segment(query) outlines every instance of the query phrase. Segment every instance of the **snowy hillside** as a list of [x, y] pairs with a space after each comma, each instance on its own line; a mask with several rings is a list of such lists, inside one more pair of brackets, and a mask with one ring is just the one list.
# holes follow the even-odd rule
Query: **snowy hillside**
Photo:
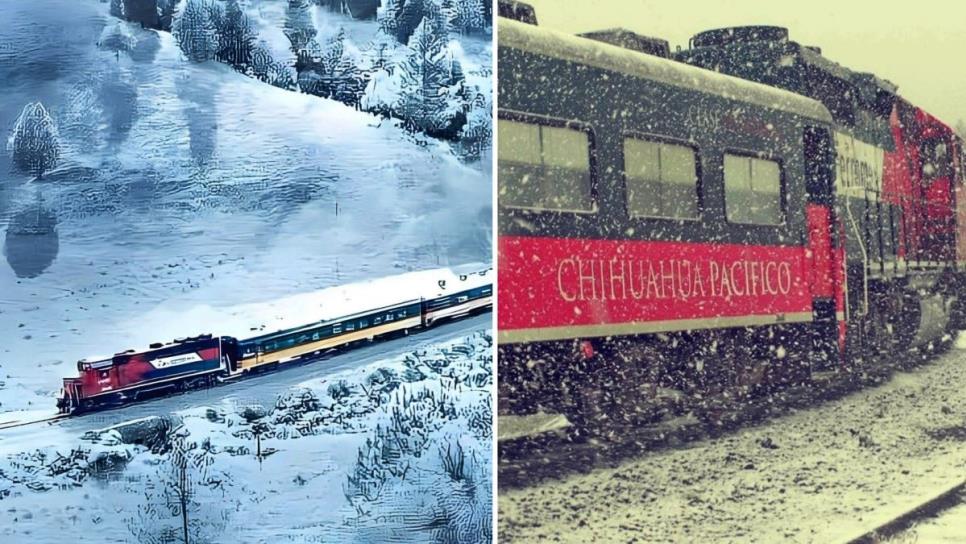
[[[491, 533], [491, 436], [492, 334], [482, 330], [470, 336], [301, 384], [280, 396], [273, 406], [253, 405], [240, 398], [164, 416], [143, 419], [78, 435], [40, 431], [48, 440], [34, 449], [5, 444], [0, 455], [0, 538], [7, 542], [54, 541], [69, 530], [76, 542], [142, 542], [182, 533], [184, 520], [168, 508], [182, 475], [193, 489], [187, 504], [189, 534], [198, 542], [330, 541], [353, 542], [489, 542]], [[177, 458], [190, 460], [188, 471], [178, 474]]]

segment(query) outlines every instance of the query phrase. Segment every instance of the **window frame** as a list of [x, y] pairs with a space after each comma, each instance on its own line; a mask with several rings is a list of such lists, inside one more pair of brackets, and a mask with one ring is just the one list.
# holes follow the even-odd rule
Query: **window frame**
[[497, 153], [497, 206], [503, 209], [530, 214], [570, 214], [584, 216], [598, 215], [600, 208], [600, 196], [598, 192], [598, 185], [597, 146], [595, 132], [590, 124], [580, 121], [563, 119], [513, 110], [499, 109], [497, 117], [496, 135], [499, 133], [499, 122], [503, 120], [533, 125], [567, 129], [582, 132], [587, 136], [588, 166], [590, 209], [584, 210], [513, 205], [502, 203], [499, 193], [500, 184], [499, 179], [499, 153]]
[[[634, 220], [652, 220], [682, 222], [698, 222], [702, 221], [706, 210], [705, 203], [703, 181], [703, 173], [700, 148], [696, 143], [683, 139], [660, 134], [628, 130], [621, 133], [620, 151], [621, 159], [621, 178], [623, 185], [624, 208], [627, 218]], [[631, 213], [628, 186], [627, 166], [625, 150], [625, 143], [626, 139], [636, 139], [656, 143], [682, 146], [691, 149], [693, 153], [695, 169], [695, 181], [694, 185], [696, 202], [696, 212], [694, 216], [681, 218], [659, 215], [641, 215]]]
[[[724, 148], [720, 156], [721, 162], [721, 176], [724, 219], [727, 224], [734, 225], [773, 228], [787, 227], [788, 223], [787, 188], [785, 160], [775, 154], [739, 148], [728, 147]], [[729, 218], [728, 208], [727, 183], [725, 177], [725, 158], [727, 154], [748, 159], [758, 159], [776, 163], [779, 171], [779, 205], [780, 221], [773, 223], [762, 223], [734, 221]]]

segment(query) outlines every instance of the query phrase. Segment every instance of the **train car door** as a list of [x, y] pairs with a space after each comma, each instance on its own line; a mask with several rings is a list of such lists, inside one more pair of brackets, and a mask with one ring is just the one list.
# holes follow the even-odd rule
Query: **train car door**
[[804, 144], [807, 199], [806, 207], [808, 262], [810, 269], [808, 275], [813, 302], [816, 331], [815, 351], [826, 354], [824, 367], [838, 364], [844, 351], [845, 331], [845, 258], [841, 223], [835, 213], [835, 166], [836, 162], [832, 137], [828, 129], [824, 127], [806, 127], [804, 133]]

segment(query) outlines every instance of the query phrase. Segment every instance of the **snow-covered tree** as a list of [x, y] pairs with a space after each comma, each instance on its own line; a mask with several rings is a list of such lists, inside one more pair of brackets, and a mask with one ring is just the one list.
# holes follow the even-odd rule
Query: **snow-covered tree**
[[196, 62], [201, 62], [215, 58], [218, 47], [217, 30], [211, 15], [218, 9], [207, 0], [185, 0], [182, 8], [175, 16], [172, 26], [172, 32], [181, 49], [189, 60]]
[[124, 0], [124, 16], [126, 20], [140, 24], [144, 28], [160, 28], [159, 19], [160, 13], [158, 0]]
[[485, 0], [459, 0], [456, 5], [458, 15], [459, 27], [459, 31], [465, 33], [474, 32], [478, 32], [486, 28], [490, 23], [486, 17]]
[[284, 89], [295, 90], [295, 83], [292, 72], [293, 67], [281, 61], [275, 59], [269, 45], [265, 41], [261, 40], [253, 45], [250, 62], [245, 72], [266, 83]]
[[158, 0], [157, 5], [160, 25], [160, 30], [171, 31], [178, 0]]
[[298, 79], [299, 87], [303, 92], [334, 99], [353, 106], [358, 104], [366, 83], [366, 78], [345, 46], [346, 40], [345, 30], [341, 29], [336, 35], [328, 40], [324, 46], [319, 45], [315, 40], [311, 40], [304, 51], [303, 58], [299, 65]]
[[387, 34], [396, 38], [397, 42], [404, 44], [408, 43], [416, 27], [427, 17], [431, 17], [440, 12], [440, 8], [431, 0], [386, 0], [384, 7], [379, 12], [379, 20], [381, 29]]
[[252, 59], [252, 53], [257, 35], [249, 18], [240, 7], [238, 0], [227, 0], [225, 5], [224, 16], [219, 19], [217, 31], [218, 41], [218, 49], [216, 53], [216, 58], [242, 71], [248, 66]]
[[459, 141], [466, 158], [473, 159], [479, 158], [485, 150], [490, 147], [492, 138], [492, 104], [488, 96], [482, 92], [478, 92], [470, 104], [466, 116], [466, 121], [459, 133]]
[[288, 0], [288, 5], [286, 11], [286, 19], [284, 25], [283, 32], [289, 40], [292, 45], [293, 53], [298, 57], [300, 53], [307, 47], [310, 41], [316, 36], [317, 32], [313, 22], [309, 4], [307, 0]]
[[124, 18], [124, 0], [110, 0], [109, 13], [112, 16], [120, 18]]
[[58, 133], [54, 122], [40, 101], [25, 106], [15, 124], [9, 143], [9, 147], [15, 167], [26, 174], [39, 177], [56, 166], [60, 157], [61, 149]]
[[395, 37], [397, 35], [398, 23], [398, 19], [403, 7], [405, 4], [405, 0], [384, 0], [382, 9], [378, 12], [377, 19], [381, 28], [385, 34]]
[[454, 103], [458, 100], [457, 94], [462, 90], [463, 78], [461, 71], [456, 70], [446, 51], [446, 28], [442, 17], [439, 13], [436, 17], [426, 19], [415, 29], [409, 43], [410, 53], [401, 67], [402, 73], [402, 98], [398, 108], [402, 117], [417, 127], [430, 133], [447, 131], [452, 126], [454, 114], [462, 108]]
[[395, 36], [400, 43], [408, 43], [417, 27], [427, 17], [427, 6], [432, 5], [431, 0], [408, 0], [400, 11], [397, 18]]
[[183, 431], [173, 438], [166, 463], [160, 465], [157, 473], [144, 490], [145, 501], [138, 507], [137, 518], [129, 520], [129, 526], [139, 542], [166, 544], [177, 542], [188, 544], [195, 542], [209, 542], [226, 528], [229, 515], [227, 489], [232, 485], [228, 475], [214, 469], [215, 454], [210, 442], [206, 440], [200, 444], [190, 442]]

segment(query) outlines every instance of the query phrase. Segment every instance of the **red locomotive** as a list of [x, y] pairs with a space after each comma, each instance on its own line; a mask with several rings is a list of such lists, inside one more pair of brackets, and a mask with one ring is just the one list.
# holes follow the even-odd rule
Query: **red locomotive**
[[766, 27], [714, 30], [694, 36], [690, 48], [670, 58], [668, 43], [619, 30], [572, 36], [515, 21], [501, 19], [499, 45], [498, 183], [499, 365], [501, 412], [519, 414], [541, 409], [562, 410], [585, 427], [613, 417], [649, 417], [639, 402], [667, 389], [698, 395], [740, 388], [807, 382], [816, 371], [854, 367], [875, 353], [905, 349], [935, 341], [963, 321], [958, 295], [964, 284], [963, 143], [946, 125], [896, 95], [896, 87], [871, 75], [854, 73], [823, 58], [818, 50], [789, 42], [786, 29]]

